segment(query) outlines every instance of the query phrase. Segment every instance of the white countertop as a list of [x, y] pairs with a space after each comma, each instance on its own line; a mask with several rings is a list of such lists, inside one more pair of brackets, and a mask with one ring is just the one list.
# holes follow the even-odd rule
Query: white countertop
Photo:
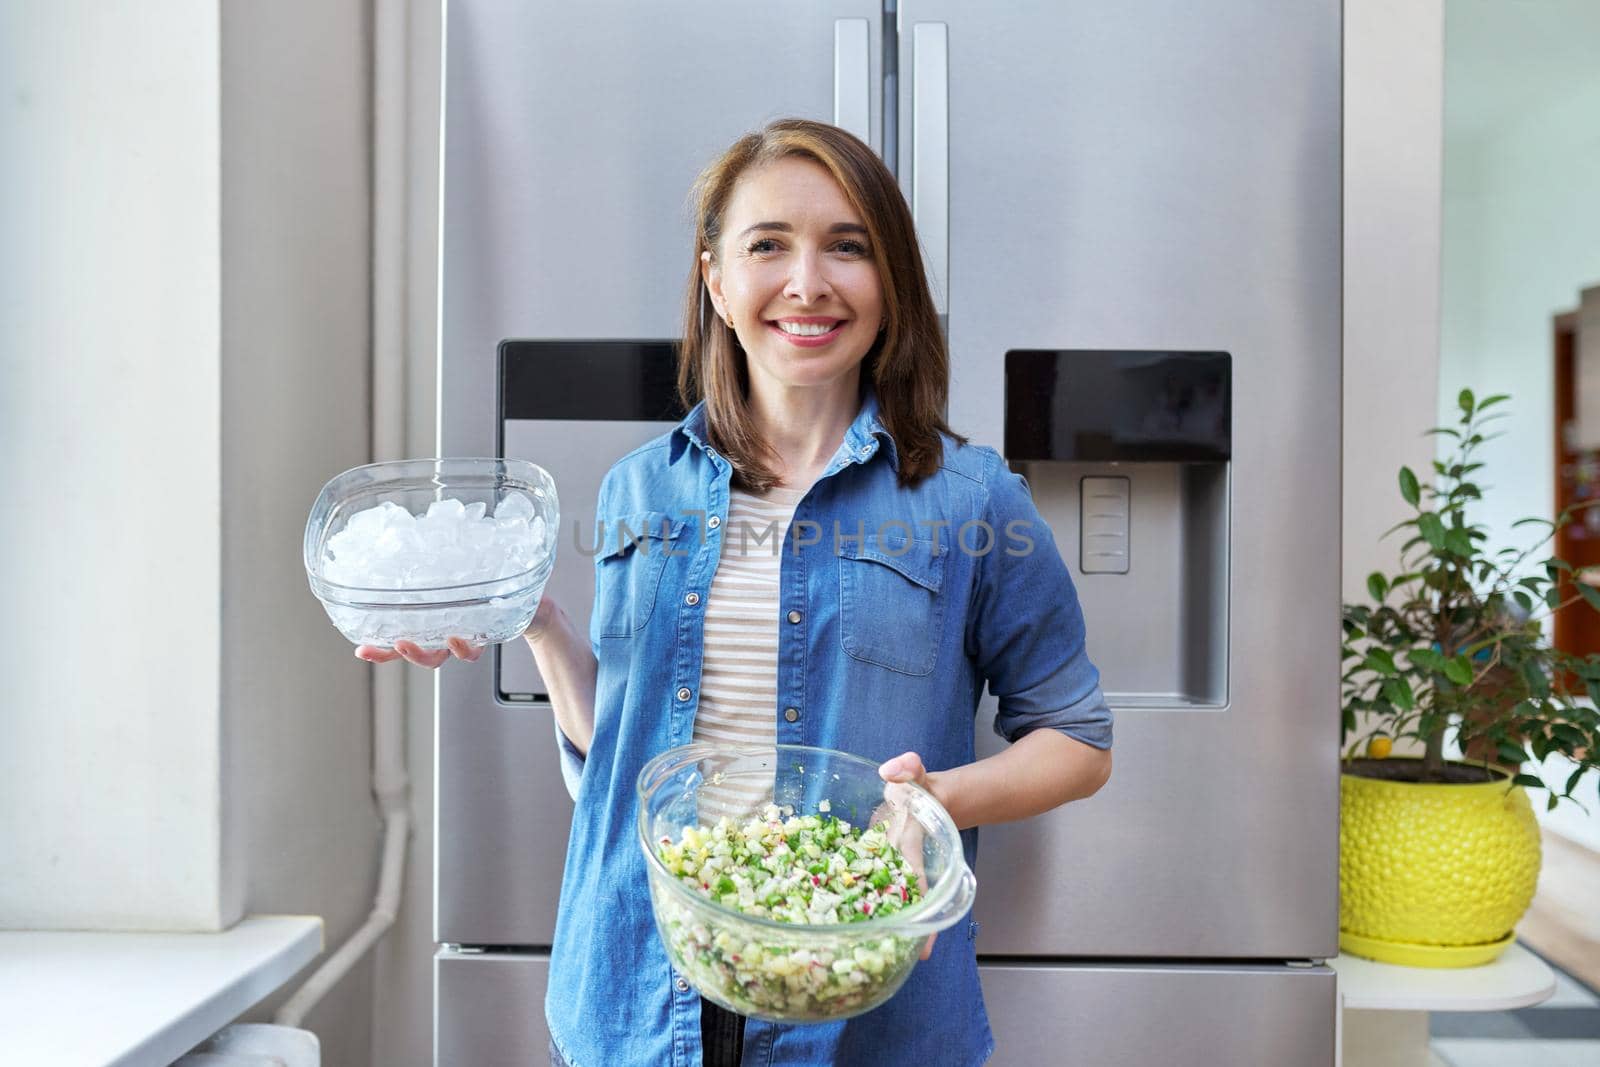
[[1552, 996], [1556, 990], [1554, 974], [1548, 965], [1521, 945], [1513, 943], [1496, 961], [1477, 967], [1440, 969], [1409, 967], [1381, 963], [1343, 954], [1327, 962], [1337, 972], [1340, 995], [1345, 1008], [1399, 1011], [1506, 1011], [1538, 1004]]
[[0, 1063], [56, 1067], [165, 1067], [282, 985], [322, 950], [323, 920], [312, 916], [250, 916], [222, 934], [0, 931]]

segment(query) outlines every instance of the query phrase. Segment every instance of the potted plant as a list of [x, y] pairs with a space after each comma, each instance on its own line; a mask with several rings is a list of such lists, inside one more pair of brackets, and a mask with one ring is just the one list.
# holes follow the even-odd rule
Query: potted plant
[[[1557, 530], [1572, 519], [1572, 508], [1555, 519], [1525, 518], [1513, 525], [1545, 528], [1529, 547], [1489, 550], [1487, 531], [1468, 520], [1468, 508], [1483, 495], [1473, 476], [1484, 465], [1475, 458], [1504, 394], [1477, 401], [1470, 390], [1461, 391], [1458, 425], [1430, 430], [1454, 442], [1427, 482], [1402, 466], [1398, 489], [1414, 513], [1384, 535], [1405, 532], [1398, 574], [1373, 573], [1366, 583], [1371, 602], [1344, 606], [1340, 874], [1341, 950], [1386, 962], [1445, 967], [1486, 963], [1503, 951], [1534, 894], [1540, 862], [1539, 830], [1524, 786], [1549, 790], [1549, 807], [1573, 797], [1585, 770], [1600, 768], [1600, 655], [1574, 656], [1549, 646], [1540, 624], [1557, 610], [1581, 603], [1600, 611], [1600, 590], [1574, 579], [1572, 566], [1543, 552]], [[1421, 744], [1421, 758], [1390, 757], [1391, 744], [1406, 738]], [[1545, 772], [1545, 758], [1559, 752], [1577, 768]], [[1472, 758], [1446, 759], [1449, 741]]]

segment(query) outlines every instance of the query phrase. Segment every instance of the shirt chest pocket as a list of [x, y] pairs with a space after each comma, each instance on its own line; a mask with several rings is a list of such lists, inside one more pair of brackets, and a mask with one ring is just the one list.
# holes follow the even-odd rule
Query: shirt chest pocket
[[684, 547], [676, 547], [686, 523], [661, 512], [645, 512], [617, 519], [606, 525], [602, 552], [597, 561], [597, 585], [594, 609], [601, 637], [628, 637], [642, 629], [650, 621], [669, 556], [685, 555]]
[[932, 673], [940, 640], [947, 597], [943, 595], [946, 545], [906, 538], [876, 542], [870, 536], [861, 543], [846, 539], [840, 546], [841, 641], [845, 652], [852, 658], [910, 675], [922, 676]]

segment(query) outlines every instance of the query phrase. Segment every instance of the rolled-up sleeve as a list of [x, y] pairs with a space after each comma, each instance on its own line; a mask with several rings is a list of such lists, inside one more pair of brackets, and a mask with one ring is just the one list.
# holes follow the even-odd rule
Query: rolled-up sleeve
[[1025, 479], [1011, 471], [995, 453], [985, 480], [987, 498], [984, 519], [993, 533], [992, 549], [978, 560], [975, 589], [965, 637], [967, 649], [999, 703], [994, 730], [1010, 743], [1039, 728], [1050, 728], [1100, 750], [1112, 746], [1112, 714], [1099, 684], [1099, 673], [1087, 656], [1085, 625], [1075, 588], [1049, 528], [1037, 510]]

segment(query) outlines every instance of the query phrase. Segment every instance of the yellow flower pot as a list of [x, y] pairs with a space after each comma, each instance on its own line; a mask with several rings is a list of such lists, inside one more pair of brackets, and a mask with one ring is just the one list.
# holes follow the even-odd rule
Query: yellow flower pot
[[[1340, 946], [1343, 951], [1384, 962], [1414, 966], [1459, 967], [1488, 963], [1513, 941], [1513, 927], [1529, 907], [1535, 890], [1541, 861], [1540, 831], [1528, 798], [1521, 786], [1507, 790], [1508, 778], [1474, 784], [1436, 784], [1377, 779], [1341, 774], [1340, 873]], [[1390, 759], [1384, 764], [1420, 764], [1420, 760]]]

